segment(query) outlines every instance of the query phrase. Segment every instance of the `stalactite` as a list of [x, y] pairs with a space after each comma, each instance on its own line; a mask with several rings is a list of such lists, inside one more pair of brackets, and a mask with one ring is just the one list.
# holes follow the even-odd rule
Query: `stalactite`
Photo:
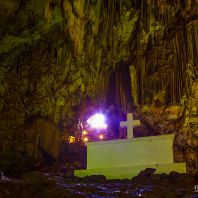
[[[175, 103], [179, 103], [182, 98], [186, 95], [189, 89], [189, 85], [187, 82], [187, 73], [188, 67], [193, 69], [189, 73], [196, 75], [198, 74], [197, 64], [198, 60], [197, 55], [198, 50], [197, 33], [197, 26], [188, 24], [186, 28], [186, 22], [183, 18], [187, 4], [184, 2], [169, 2], [154, 0], [150, 1], [139, 1], [140, 16], [139, 14], [140, 19], [139, 28], [136, 30], [140, 33], [137, 37], [137, 51], [142, 51], [146, 53], [145, 65], [142, 61], [137, 61], [137, 69], [139, 78], [139, 94], [140, 102], [145, 100], [148, 90], [153, 89], [153, 94], [165, 89], [170, 88], [169, 101], [167, 102], [171, 104]], [[141, 46], [141, 39], [146, 40], [145, 34], [142, 28], [142, 23], [144, 28], [151, 26], [149, 18], [151, 13], [152, 13], [156, 20], [165, 30], [154, 30], [154, 34], [151, 37], [147, 51], [144, 51], [144, 45]], [[156, 54], [156, 61], [155, 59], [152, 54]], [[172, 39], [173, 43], [169, 42], [167, 41]], [[152, 46], [154, 46], [154, 50], [152, 52]], [[138, 54], [139, 58], [143, 55]], [[148, 74], [151, 77], [147, 77]]]
[[172, 75], [172, 102], [171, 100], [172, 104], [175, 104], [176, 102], [175, 97], [176, 99], [175, 92], [175, 72], [173, 72]]
[[196, 66], [198, 65], [198, 40], [197, 42], [198, 38], [198, 32], [197, 34], [198, 30], [197, 30], [195, 34], [195, 28], [198, 29], [197, 27], [192, 26], [192, 38], [193, 52], [193, 65]]

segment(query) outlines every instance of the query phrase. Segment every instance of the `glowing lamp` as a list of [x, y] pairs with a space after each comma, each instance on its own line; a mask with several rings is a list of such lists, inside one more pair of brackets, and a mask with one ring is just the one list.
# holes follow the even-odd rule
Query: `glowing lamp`
[[75, 143], [75, 137], [71, 136], [69, 138], [69, 142], [70, 144]]
[[82, 131], [83, 136], [84, 135], [87, 135], [87, 131], [83, 130], [85, 131]]
[[82, 140], [85, 142], [89, 141], [88, 140], [88, 138], [86, 137]]
[[104, 115], [100, 114], [96, 114], [94, 115], [90, 118], [87, 120], [88, 125], [89, 124], [91, 128], [98, 129], [106, 129], [107, 126], [105, 122], [105, 119]]
[[103, 134], [99, 135], [99, 139], [101, 140], [105, 137], [102, 135]]

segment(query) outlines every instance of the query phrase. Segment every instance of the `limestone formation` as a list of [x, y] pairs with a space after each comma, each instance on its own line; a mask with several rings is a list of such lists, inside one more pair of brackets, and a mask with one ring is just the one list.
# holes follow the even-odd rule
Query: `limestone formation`
[[[176, 133], [176, 144], [180, 147], [179, 151], [185, 160], [190, 148], [194, 153], [198, 147], [194, 138], [197, 137], [197, 118], [198, 114], [197, 107], [198, 51], [198, 0], [176, 1], [140, 0], [128, 1], [113, 0], [109, 1], [101, 0], [47, 0], [43, 1], [37, 0], [0, 0], [0, 143], [0, 150], [18, 149], [19, 145], [25, 141], [24, 132], [28, 124], [27, 119], [33, 116], [45, 119], [49, 123], [54, 123], [63, 133], [75, 131], [79, 115], [83, 110], [86, 97], [90, 97], [96, 106], [104, 106], [110, 94], [120, 107], [125, 109], [135, 104], [142, 119], [157, 133]], [[46, 140], [46, 144], [50, 143], [52, 134], [48, 137], [48, 126], [42, 137], [42, 141]], [[188, 163], [191, 170], [196, 171], [196, 157], [193, 157], [192, 163]], [[45, 145], [45, 149], [57, 157], [57, 149], [51, 150]], [[40, 130], [39, 135], [43, 129], [36, 125], [33, 134]], [[28, 150], [34, 158], [39, 154], [34, 154]], [[38, 145], [38, 138], [32, 146]], [[148, 106], [149, 110], [145, 110]]]

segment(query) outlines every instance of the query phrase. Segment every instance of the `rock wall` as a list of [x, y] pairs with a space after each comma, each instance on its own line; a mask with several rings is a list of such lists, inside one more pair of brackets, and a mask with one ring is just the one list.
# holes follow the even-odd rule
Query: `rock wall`
[[[197, 128], [196, 122], [187, 129], [186, 120], [197, 120], [197, 114], [192, 116], [190, 112], [194, 112], [196, 108], [196, 96], [192, 95], [197, 88], [195, 84], [198, 77], [198, 4], [197, 0], [184, 1], [180, 0], [169, 1], [149, 0], [122, 1], [118, 0], [107, 1], [103, 0], [46, 0], [41, 2], [37, 0], [26, 1], [22, 0], [0, 0], [0, 82], [0, 135], [6, 144], [11, 145], [16, 134], [23, 134], [28, 124], [27, 120], [33, 116], [39, 118], [45, 118], [47, 122], [55, 124], [63, 132], [71, 131], [76, 129], [77, 114], [83, 111], [84, 101], [88, 95], [96, 104], [101, 105], [105, 104], [111, 82], [109, 77], [112, 72], [118, 72], [125, 67], [130, 67], [131, 81], [131, 92], [134, 100], [134, 104], [138, 106], [141, 118], [157, 133], [176, 133], [179, 138], [185, 133], [192, 137]], [[182, 143], [178, 140], [178, 145], [187, 145], [187, 143]], [[119, 94], [124, 95], [121, 85]], [[126, 103], [126, 96], [120, 101]], [[44, 127], [46, 136], [49, 129]], [[186, 156], [182, 150], [182, 156]]]
[[[186, 161], [188, 171], [197, 172], [198, 160], [197, 150], [198, 146], [197, 139], [198, 120], [197, 103], [198, 98], [196, 94], [197, 90], [198, 68], [198, 21], [197, 16], [198, 10], [197, 1], [187, 1], [183, 2], [179, 1], [169, 2], [164, 2], [158, 6], [148, 2], [143, 3], [146, 12], [142, 14], [142, 19], [137, 27], [137, 31], [140, 30], [137, 37], [136, 57], [133, 66], [135, 69], [131, 70], [131, 76], [138, 79], [136, 96], [140, 105], [140, 114], [142, 121], [149, 125], [154, 130], [156, 134], [176, 133], [175, 146], [175, 161]], [[138, 28], [142, 25], [145, 28]]]
[[[115, 68], [116, 63], [122, 59], [126, 59], [130, 54], [127, 50], [128, 41], [138, 16], [131, 3], [121, 6], [120, 1], [93, 1], [77, 0], [73, 1], [67, 0], [62, 1], [56, 0], [46, 0], [42, 3], [38, 0], [22, 1], [7, 0], [9, 1], [0, 1], [2, 18], [1, 22], [0, 37], [0, 133], [1, 139], [9, 145], [13, 145], [12, 149], [17, 148], [17, 143], [12, 144], [14, 138], [17, 133], [19, 135], [23, 134], [28, 123], [27, 122], [31, 117], [44, 118], [53, 124], [57, 125], [62, 132], [74, 132], [77, 119], [75, 115], [82, 110], [83, 102], [87, 96], [91, 97], [95, 102], [104, 104], [108, 86], [108, 77]], [[50, 128], [46, 128], [46, 134]], [[2, 150], [6, 146], [1, 146]]]
[[47, 121], [43, 119], [35, 119], [37, 120], [33, 120], [33, 122], [26, 127], [24, 131], [24, 137], [21, 139], [25, 140], [23, 144], [23, 148], [21, 148], [22, 151], [26, 151], [27, 152], [27, 156], [29, 156], [33, 159], [35, 159], [41, 162], [48, 163], [58, 159], [59, 157], [61, 142], [62, 144], [61, 134], [60, 130], [54, 125]]

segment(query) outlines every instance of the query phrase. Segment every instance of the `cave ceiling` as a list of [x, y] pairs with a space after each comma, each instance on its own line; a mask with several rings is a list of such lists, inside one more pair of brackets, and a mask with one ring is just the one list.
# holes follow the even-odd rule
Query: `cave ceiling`
[[[30, 116], [40, 116], [50, 120], [57, 125], [61, 123], [62, 128], [70, 125], [74, 116], [82, 106], [83, 101], [88, 97], [92, 98], [96, 103], [104, 104], [111, 84], [110, 77], [114, 71], [117, 84], [122, 83], [126, 85], [125, 74], [119, 76], [119, 71], [129, 71], [131, 78], [130, 87], [134, 104], [152, 104], [156, 99], [165, 104], [179, 104], [182, 98], [191, 96], [190, 87], [197, 78], [198, 74], [198, 0], [181, 0], [167, 1], [151, 0], [147, 1], [143, 0], [109, 0], [27, 0], [0, 0], [0, 113], [0, 122], [1, 130], [5, 130], [23, 126]], [[116, 96], [121, 103], [126, 103], [128, 93], [120, 91]]]

